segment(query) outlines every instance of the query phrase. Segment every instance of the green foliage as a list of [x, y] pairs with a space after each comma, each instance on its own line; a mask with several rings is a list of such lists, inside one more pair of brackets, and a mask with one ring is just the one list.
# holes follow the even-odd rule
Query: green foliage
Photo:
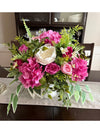
[[59, 94], [60, 96], [61, 101], [63, 98], [63, 92], [64, 94], [63, 90], [60, 90]]
[[44, 51], [48, 49], [47, 47], [43, 47], [42, 50]]
[[39, 82], [43, 85], [46, 83], [46, 78], [44, 77], [42, 77]]
[[69, 87], [69, 93], [70, 91], [69, 95], [70, 97], [73, 96], [74, 92], [74, 88], [72, 84], [70, 84]]
[[59, 84], [61, 82], [66, 82], [67, 84], [66, 80], [68, 79], [68, 75], [65, 74], [60, 71], [59, 72], [54, 75], [53, 74], [54, 80], [53, 81], [57, 80], [55, 81], [59, 80]]
[[76, 84], [75, 87], [75, 89], [79, 92], [81, 92], [82, 91], [80, 85]]
[[[72, 28], [68, 28], [70, 29], [68, 30], [64, 28], [61, 32], [60, 35], [61, 33], [62, 37], [60, 40], [60, 47], [67, 48], [65, 47], [71, 46], [74, 50], [75, 46], [76, 46], [80, 43], [75, 39], [74, 38], [75, 34], [77, 34], [79, 30], [80, 30], [84, 29], [80, 26], [78, 25]], [[74, 41], [74, 45], [73, 43]]]
[[86, 94], [83, 90], [81, 93], [81, 99], [83, 105], [86, 99]]
[[18, 69], [11, 69], [13, 70], [8, 70], [10, 71], [8, 75], [6, 76], [9, 77], [13, 77], [18, 74], [19, 74], [19, 73]]
[[[91, 93], [89, 92], [91, 92], [89, 86], [87, 85], [84, 86], [84, 90], [82, 90], [81, 86], [75, 83], [75, 85], [70, 84], [69, 89], [69, 93], [70, 91], [69, 95], [70, 99], [74, 94], [75, 101], [78, 102], [80, 99], [81, 97], [81, 101], [83, 105], [86, 100], [86, 95], [88, 94], [91, 100], [92, 101], [93, 101], [93, 97]], [[86, 93], [86, 91], [87, 91], [87, 92]]]
[[11, 104], [12, 103], [14, 94], [11, 94], [11, 96], [10, 101], [7, 107], [7, 115], [8, 115], [10, 110]]
[[52, 99], [52, 97], [49, 93], [48, 96], [48, 98]]
[[91, 90], [88, 85], [85, 85], [86, 90], [89, 92], [91, 92]]
[[78, 25], [74, 27], [69, 29], [68, 32], [69, 33], [73, 35], [74, 37], [75, 33], [76, 33], [80, 30], [84, 29], [82, 28], [84, 27]]
[[18, 96], [16, 94], [13, 99], [12, 105], [13, 109], [14, 114], [15, 113], [17, 108]]
[[9, 49], [13, 55], [15, 55], [19, 53], [18, 50], [18, 48], [14, 45], [16, 44], [11, 44], [11, 48], [9, 48]]
[[74, 51], [78, 51], [77, 52], [84, 49], [86, 47], [78, 45], [74, 48], [76, 50]]
[[94, 101], [93, 97], [91, 93], [89, 93], [90, 100], [93, 101]]
[[67, 32], [65, 28], [61, 31], [62, 38], [60, 40], [60, 47], [63, 46], [64, 48], [68, 46], [70, 42], [70, 36]]
[[24, 19], [23, 18], [23, 23], [27, 33], [30, 38], [32, 37], [30, 30], [27, 26]]
[[10, 85], [14, 83], [16, 81], [18, 81], [17, 77], [16, 79], [14, 79], [11, 83], [10, 81]]
[[15, 94], [11, 94], [11, 97], [9, 103], [7, 107], [7, 114], [8, 116], [11, 106], [12, 103], [13, 112], [15, 113], [17, 108], [18, 98], [18, 96], [22, 87], [22, 86], [21, 82], [17, 87], [16, 94], [14, 95]]
[[[28, 53], [23, 53], [25, 54], [18, 54], [14, 56], [13, 56], [11, 60], [16, 61], [14, 60], [20, 59], [24, 61], [28, 61], [27, 60], [29, 57]], [[27, 57], [27, 55], [28, 55], [28, 56]]]
[[59, 65], [62, 65], [64, 63], [65, 59], [59, 56], [57, 56], [56, 60], [55, 58], [55, 63]]
[[33, 89], [37, 94], [41, 95], [41, 88], [35, 87]]
[[18, 96], [21, 90], [22, 84], [20, 83], [17, 87], [17, 94]]
[[20, 36], [16, 36], [15, 38], [16, 42], [17, 40], [20, 46], [23, 44], [25, 44], [25, 46], [28, 42], [27, 41], [23, 39], [24, 38]]
[[78, 102], [80, 97], [79, 92], [77, 89], [74, 93], [74, 95], [76, 102]]

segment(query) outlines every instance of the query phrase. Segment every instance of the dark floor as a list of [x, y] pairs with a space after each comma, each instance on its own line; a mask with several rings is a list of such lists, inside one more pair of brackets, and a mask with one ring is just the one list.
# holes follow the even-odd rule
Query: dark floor
[[[100, 82], [100, 71], [90, 71], [89, 78], [88, 76], [88, 81]], [[0, 67], [0, 77], [6, 78], [5, 77], [7, 76], [8, 72], [2, 67]]]

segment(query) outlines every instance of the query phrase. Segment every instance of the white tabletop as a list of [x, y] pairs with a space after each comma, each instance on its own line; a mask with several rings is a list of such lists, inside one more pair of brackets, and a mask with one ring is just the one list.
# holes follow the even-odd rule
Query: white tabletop
[[[100, 82], [89, 82], [85, 81], [85, 82], [80, 83], [85, 85], [86, 84], [91, 88], [92, 94], [94, 98], [94, 99], [93, 103], [87, 96], [87, 99], [85, 103], [84, 104], [83, 106], [82, 103], [79, 101], [80, 102], [76, 103], [73, 97], [72, 101], [71, 99], [72, 105], [71, 107], [75, 108], [79, 108], [94, 109], [100, 109]], [[19, 96], [18, 104], [23, 105], [38, 105], [53, 106], [57, 106], [61, 107], [62, 106], [62, 102], [57, 100], [57, 97], [53, 98], [52, 100], [50, 99], [44, 98], [42, 99], [36, 96], [35, 97], [33, 100], [32, 98], [29, 94], [27, 90], [28, 89], [22, 89]], [[11, 85], [8, 84], [14, 79], [10, 78], [0, 78], [0, 82], [2, 82], [6, 84], [7, 86], [7, 90], [5, 91], [1, 94], [0, 95], [0, 103], [8, 104], [8, 103], [10, 99], [10, 95], [15, 92], [16, 92], [16, 88], [18, 84], [18, 82], [16, 82]]]

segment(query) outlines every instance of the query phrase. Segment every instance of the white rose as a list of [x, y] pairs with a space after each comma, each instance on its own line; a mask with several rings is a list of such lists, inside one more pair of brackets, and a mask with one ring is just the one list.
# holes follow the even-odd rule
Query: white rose
[[56, 55], [56, 50], [54, 46], [51, 46], [51, 44], [46, 44], [42, 46], [39, 48], [39, 50], [35, 55], [37, 62], [43, 65], [46, 65], [51, 63], [55, 61]]

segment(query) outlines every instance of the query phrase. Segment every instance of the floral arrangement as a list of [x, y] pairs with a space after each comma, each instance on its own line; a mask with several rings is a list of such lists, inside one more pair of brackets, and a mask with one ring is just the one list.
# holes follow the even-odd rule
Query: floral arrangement
[[65, 28], [59, 33], [55, 31], [49, 30], [42, 33], [38, 36], [32, 36], [31, 33], [24, 20], [23, 21], [26, 30], [29, 37], [29, 41], [24, 40], [22, 37], [18, 36], [14, 39], [18, 42], [19, 46], [18, 46], [14, 44], [9, 44], [7, 45], [11, 48], [9, 50], [11, 51], [13, 56], [11, 66], [8, 70], [9, 72], [8, 77], [14, 77], [14, 80], [10, 83], [12, 83], [19, 80], [20, 82], [17, 88], [16, 94], [12, 94], [11, 97], [10, 101], [7, 108], [7, 114], [9, 113], [11, 105], [12, 104], [14, 114], [17, 108], [18, 96], [22, 86], [26, 89], [27, 89], [32, 93], [36, 93], [39, 95], [43, 95], [48, 94], [49, 99], [53, 99], [52, 98], [51, 92], [55, 91], [57, 92], [58, 100], [62, 101], [63, 105], [67, 107], [71, 106], [71, 98], [74, 97], [77, 103], [80, 100], [84, 103], [86, 99], [86, 93], [87, 91], [89, 95], [91, 100], [93, 100], [90, 89], [86, 84], [85, 89], [86, 90], [82, 90], [81, 86], [76, 82], [79, 81], [84, 81], [87, 76], [88, 76], [87, 69], [88, 69], [87, 64], [87, 60], [86, 62], [87, 57], [85, 56], [83, 51], [84, 47], [79, 45], [79, 43], [74, 37], [77, 32], [82, 29], [82, 27], [78, 25], [74, 27], [67, 30]]

